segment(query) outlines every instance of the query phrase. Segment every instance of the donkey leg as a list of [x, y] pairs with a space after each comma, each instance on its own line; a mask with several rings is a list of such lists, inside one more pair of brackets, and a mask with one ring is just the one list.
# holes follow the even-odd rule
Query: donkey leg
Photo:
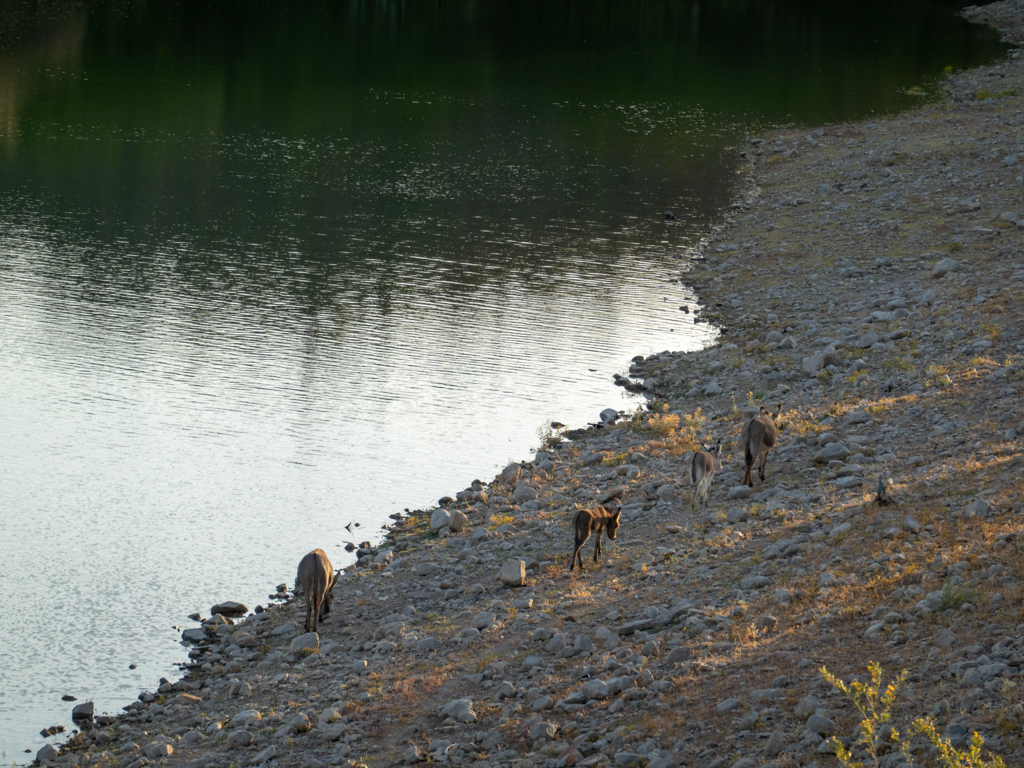
[[572, 572], [578, 560], [581, 571], [583, 570], [583, 563], [581, 553], [581, 549], [586, 542], [586, 538], [581, 540], [577, 539], [575, 543], [575, 548], [571, 559], [570, 572]]

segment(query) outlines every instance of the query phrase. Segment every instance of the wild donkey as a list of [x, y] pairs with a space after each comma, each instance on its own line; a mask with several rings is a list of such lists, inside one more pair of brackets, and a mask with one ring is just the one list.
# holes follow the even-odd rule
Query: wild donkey
[[333, 599], [333, 590], [336, 580], [336, 575], [326, 553], [320, 549], [315, 549], [303, 557], [298, 567], [296, 582], [296, 589], [302, 591], [305, 597], [306, 606], [305, 632], [317, 632], [319, 622], [329, 615]]
[[777, 404], [775, 413], [771, 414], [761, 405], [760, 414], [745, 425], [741, 434], [741, 441], [744, 447], [745, 467], [745, 474], [744, 483], [749, 487], [753, 487], [752, 470], [754, 464], [759, 458], [759, 475], [762, 483], [765, 479], [765, 468], [769, 451], [774, 446], [778, 435], [778, 431], [774, 420], [780, 415], [782, 406]]
[[570, 573], [574, 568], [578, 559], [580, 569], [583, 570], [583, 561], [580, 552], [582, 547], [592, 534], [596, 534], [596, 542], [593, 559], [596, 564], [601, 553], [601, 540], [602, 532], [606, 532], [610, 540], [614, 540], [620, 523], [621, 509], [613, 512], [603, 506], [599, 505], [594, 507], [578, 510], [573, 517], [572, 526], [575, 535], [574, 550], [570, 567]]
[[706, 445], [702, 445], [702, 450], [697, 451], [693, 457], [691, 467], [691, 482], [692, 486], [691, 503], [692, 509], [696, 510], [697, 500], [702, 499], [705, 506], [707, 506], [710, 487], [716, 470], [722, 469], [721, 450], [722, 445], [720, 439], [714, 448], [710, 448]]

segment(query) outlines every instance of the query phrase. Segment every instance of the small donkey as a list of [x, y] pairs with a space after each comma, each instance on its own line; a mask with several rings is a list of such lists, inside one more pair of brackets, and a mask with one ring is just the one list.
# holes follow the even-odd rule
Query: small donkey
[[691, 482], [692, 486], [691, 503], [692, 509], [696, 510], [698, 499], [702, 499], [705, 506], [707, 507], [710, 488], [715, 472], [722, 468], [721, 452], [722, 444], [720, 439], [714, 448], [709, 448], [706, 444], [694, 454], [691, 466]]
[[302, 590], [306, 603], [305, 630], [307, 632], [317, 632], [319, 622], [329, 615], [333, 599], [333, 590], [336, 580], [336, 575], [326, 553], [320, 549], [315, 549], [303, 557], [298, 567], [296, 582], [296, 588]]
[[774, 446], [778, 435], [778, 431], [774, 420], [779, 417], [782, 408], [781, 404], [777, 404], [774, 414], [769, 413], [762, 405], [760, 409], [760, 415], [747, 423], [744, 427], [741, 434], [741, 441], [744, 448], [745, 468], [744, 484], [753, 488], [752, 471], [755, 462], [759, 461], [759, 476], [761, 481], [765, 481], [765, 468], [769, 451]]
[[620, 523], [621, 509], [613, 512], [603, 506], [599, 505], [594, 507], [578, 510], [573, 517], [572, 526], [575, 535], [574, 550], [570, 566], [571, 573], [578, 561], [581, 572], [583, 568], [583, 560], [580, 552], [582, 547], [592, 534], [596, 534], [596, 541], [593, 559], [596, 564], [602, 551], [601, 544], [602, 531], [606, 533], [609, 539], [614, 540]]

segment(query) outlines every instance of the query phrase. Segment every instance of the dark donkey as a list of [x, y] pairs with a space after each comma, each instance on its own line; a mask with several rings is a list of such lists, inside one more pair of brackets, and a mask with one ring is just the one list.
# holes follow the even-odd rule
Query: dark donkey
[[570, 566], [571, 573], [578, 559], [580, 570], [583, 571], [583, 561], [580, 553], [583, 546], [592, 534], [596, 534], [596, 541], [593, 560], [596, 564], [602, 551], [601, 544], [602, 531], [607, 533], [609, 539], [614, 540], [620, 523], [621, 509], [613, 512], [602, 505], [578, 510], [573, 517], [572, 526], [575, 535], [574, 548]]
[[741, 441], [744, 447], [745, 469], [744, 484], [753, 488], [752, 471], [755, 462], [759, 462], [758, 470], [761, 482], [765, 481], [765, 468], [769, 451], [775, 444], [778, 434], [777, 427], [774, 420], [778, 418], [781, 412], [782, 404], [777, 404], [774, 414], [769, 413], [762, 405], [760, 409], [760, 415], [746, 424], [741, 432]]
[[303, 592], [306, 603], [305, 632], [317, 632], [319, 621], [329, 615], [333, 599], [333, 589], [336, 579], [333, 568], [325, 552], [320, 549], [315, 549], [303, 557], [298, 567], [295, 587]]

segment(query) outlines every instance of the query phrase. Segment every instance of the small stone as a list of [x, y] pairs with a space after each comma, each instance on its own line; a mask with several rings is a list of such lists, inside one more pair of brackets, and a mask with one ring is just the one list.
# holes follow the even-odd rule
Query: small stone
[[817, 714], [811, 714], [806, 722], [805, 726], [810, 732], [825, 736], [829, 736], [834, 734], [836, 726], [833, 720]]
[[321, 737], [326, 741], [331, 742], [339, 740], [345, 734], [349, 727], [347, 723], [343, 722], [333, 722], [321, 727]]
[[1016, 155], [1011, 154], [1004, 158], [1003, 163], [1005, 167], [1011, 167], [1016, 165], [1018, 159]]
[[268, 762], [276, 756], [276, 748], [272, 745], [259, 752], [251, 759], [250, 764], [253, 765], [262, 765]]
[[834, 442], [825, 446], [815, 454], [815, 460], [825, 462], [842, 459], [850, 455], [849, 449], [842, 442]]
[[757, 628], [766, 631], [771, 631], [777, 626], [778, 620], [770, 614], [766, 613], [757, 618], [754, 623]]
[[599, 700], [607, 699], [609, 693], [607, 684], [603, 680], [597, 679], [592, 679], [585, 683], [580, 690], [585, 695], [588, 700], [594, 699]]
[[965, 507], [964, 514], [969, 517], [984, 517], [990, 515], [993, 511], [989, 504], [983, 499], [976, 499]]
[[56, 760], [58, 756], [58, 750], [52, 745], [46, 744], [36, 753], [36, 761], [41, 764], [45, 762]]
[[872, 331], [869, 331], [859, 338], [855, 345], [859, 348], [869, 348], [878, 342], [879, 338], [878, 334]]
[[483, 611], [475, 615], [472, 620], [472, 626], [478, 630], [483, 631], [492, 625], [496, 619], [496, 615], [492, 612]]
[[763, 749], [764, 754], [769, 757], [773, 757], [782, 753], [785, 748], [785, 738], [783, 732], [777, 728], [771, 735], [767, 741]]
[[555, 723], [543, 721], [534, 724], [530, 727], [528, 733], [530, 738], [535, 741], [540, 738], [551, 739], [558, 733], [558, 727]]
[[182, 636], [183, 642], [196, 643], [204, 642], [207, 638], [205, 631], [201, 628], [191, 628], [183, 631]]
[[733, 698], [732, 697], [724, 700], [716, 706], [716, 712], [719, 714], [725, 714], [734, 710], [742, 706], [742, 702], [737, 698]]
[[515, 489], [513, 493], [513, 499], [516, 503], [521, 504], [525, 502], [532, 501], [537, 499], [537, 493], [533, 488], [521, 482]]
[[691, 658], [691, 649], [687, 646], [680, 646], [669, 651], [665, 660], [669, 665], [675, 665], [686, 661]]
[[524, 560], [516, 559], [508, 559], [499, 571], [499, 580], [507, 586], [516, 587], [524, 586], [526, 582], [526, 564]]
[[635, 753], [622, 751], [615, 754], [614, 759], [615, 765], [621, 768], [625, 768], [631, 766], [635, 766], [638, 768], [642, 768], [648, 764], [648, 757]]
[[501, 484], [512, 487], [522, 478], [522, 468], [520, 464], [516, 463], [512, 463], [502, 470], [497, 479]]
[[253, 734], [243, 729], [232, 731], [228, 736], [226, 742], [226, 746], [230, 749], [240, 747], [247, 747], [253, 742]]
[[158, 741], [154, 741], [143, 746], [141, 753], [151, 760], [156, 760], [159, 758], [167, 758], [174, 754], [174, 748], [169, 744]]
[[72, 715], [73, 720], [92, 720], [94, 716], [94, 702], [85, 702], [77, 705], [73, 708]]
[[443, 527], [448, 527], [452, 516], [451, 512], [443, 508], [439, 508], [432, 513], [430, 521], [430, 528], [431, 532], [438, 533]]
[[452, 701], [441, 709], [439, 713], [440, 717], [445, 718], [453, 718], [462, 723], [472, 723], [477, 721], [476, 713], [472, 709], [472, 700], [468, 699], [457, 699]]
[[289, 648], [292, 653], [299, 653], [306, 649], [310, 649], [315, 652], [319, 650], [320, 643], [318, 634], [314, 632], [310, 632], [295, 637], [290, 643]]
[[746, 590], [760, 589], [766, 586], [770, 583], [770, 579], [768, 577], [761, 575], [751, 575], [744, 578], [741, 582], [741, 589]]
[[439, 564], [432, 562], [422, 562], [413, 567], [413, 574], [418, 577], [430, 576], [440, 572], [442, 570]]
[[729, 488], [727, 496], [728, 500], [741, 499], [749, 497], [753, 491], [747, 485], [741, 485], [739, 486], [734, 486]]
[[448, 526], [453, 533], [458, 533], [464, 530], [469, 524], [468, 517], [462, 512], [457, 510], [452, 512], [448, 524]]
[[613, 424], [619, 419], [619, 412], [612, 408], [607, 408], [602, 410], [599, 416], [601, 421], [606, 424]]
[[850, 412], [847, 414], [846, 419], [847, 424], [853, 425], [866, 424], [871, 422], [871, 415], [865, 410], [859, 409]]
[[820, 701], [813, 695], [808, 695], [799, 700], [794, 710], [796, 716], [801, 718], [813, 715], [821, 705]]
[[937, 262], [934, 266], [931, 275], [934, 278], [939, 278], [944, 276], [950, 272], [957, 270], [960, 266], [959, 262], [951, 258], [947, 257]]
[[791, 603], [793, 599], [792, 593], [787, 588], [782, 588], [777, 591], [773, 597], [773, 602], [782, 605], [787, 605]]
[[933, 644], [939, 647], [948, 647], [952, 645], [956, 642], [956, 636], [950, 629], [944, 629], [937, 634], [933, 641]]
[[441, 646], [439, 639], [435, 637], [425, 637], [418, 640], [416, 647], [417, 652], [430, 652], [437, 651]]
[[410, 746], [405, 753], [405, 759], [406, 763], [412, 763], [426, 761], [427, 753], [418, 746]]

